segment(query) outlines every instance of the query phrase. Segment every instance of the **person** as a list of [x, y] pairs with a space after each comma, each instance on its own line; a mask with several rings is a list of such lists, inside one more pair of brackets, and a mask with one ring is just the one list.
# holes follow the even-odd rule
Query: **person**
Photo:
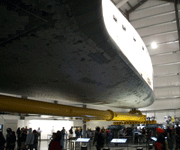
[[61, 150], [60, 141], [60, 139], [57, 135], [57, 133], [53, 133], [52, 139], [49, 145], [49, 146], [48, 150]]
[[134, 127], [133, 134], [134, 139], [134, 143], [138, 143], [139, 133], [139, 129], [138, 131], [137, 127]]
[[20, 149], [22, 150], [26, 150], [26, 145], [25, 145], [27, 134], [27, 133], [24, 127], [22, 128], [21, 128], [20, 141], [21, 144]]
[[144, 126], [142, 129], [142, 138], [143, 144], [145, 142], [146, 136], [145, 137], [146, 132]]
[[80, 138], [84, 137], [83, 136], [83, 132], [81, 127], [80, 129]]
[[77, 138], [79, 138], [79, 131], [77, 127], [75, 130], [76, 139]]
[[168, 146], [169, 150], [173, 150], [173, 142], [172, 135], [172, 131], [168, 125], [167, 128], [167, 138]]
[[14, 131], [12, 131], [10, 137], [10, 150], [14, 150], [15, 148], [16, 136]]
[[64, 126], [61, 131], [62, 137], [63, 141], [65, 136], [65, 131], [66, 133]]
[[29, 150], [33, 150], [34, 138], [34, 134], [32, 132], [32, 128], [29, 128], [26, 140], [25, 145], [29, 147], [31, 149]]
[[146, 131], [146, 142], [149, 142], [151, 138], [151, 131], [152, 130], [148, 129]]
[[99, 132], [101, 131], [100, 128], [101, 127], [96, 127], [96, 131], [95, 136], [93, 142], [93, 146], [96, 142], [96, 149], [98, 150], [102, 150], [100, 149], [104, 147], [104, 142], [105, 138], [102, 133], [103, 132]]
[[172, 136], [173, 146], [174, 148], [174, 144], [176, 148], [176, 137], [175, 139], [176, 135], [176, 130], [174, 126], [174, 124], [171, 129], [172, 131]]
[[164, 134], [164, 130], [160, 128], [156, 128], [157, 134], [157, 140], [155, 144], [155, 150], [166, 150], [165, 139]]
[[4, 136], [1, 130], [0, 133], [0, 150], [4, 150], [5, 140]]
[[105, 132], [105, 128], [103, 126], [101, 130], [102, 133]]
[[64, 148], [64, 144], [65, 132], [66, 132], [64, 126], [61, 131], [61, 135], [62, 135], [61, 140], [61, 144], [62, 150]]
[[180, 128], [178, 123], [176, 123], [176, 148], [175, 149], [177, 150], [179, 148], [180, 150]]
[[35, 150], [37, 150], [38, 142], [38, 134], [36, 130], [33, 130], [34, 138], [33, 148], [35, 148]]
[[41, 127], [38, 127], [37, 132], [39, 136], [39, 141], [41, 141], [41, 132], [42, 132], [40, 128]]
[[110, 130], [108, 129], [106, 129], [106, 137], [105, 135], [106, 139], [106, 145], [110, 144], [109, 143], [109, 138]]
[[73, 127], [71, 127], [69, 131], [69, 137], [70, 139], [73, 135]]
[[20, 135], [21, 137], [21, 131], [19, 126], [16, 132], [17, 136], [17, 150], [20, 150], [21, 144]]
[[62, 140], [62, 135], [61, 131], [58, 130], [56, 134], [56, 138], [59, 139], [61, 148], [62, 150], [62, 142], [61, 138]]
[[11, 146], [10, 147], [11, 143], [10, 145], [11, 141], [11, 135], [12, 129], [11, 128], [7, 128], [6, 131], [7, 131], [6, 140], [6, 150], [10, 150]]
[[90, 138], [90, 135], [89, 137], [90, 133], [90, 129], [88, 128], [86, 132], [87, 138]]

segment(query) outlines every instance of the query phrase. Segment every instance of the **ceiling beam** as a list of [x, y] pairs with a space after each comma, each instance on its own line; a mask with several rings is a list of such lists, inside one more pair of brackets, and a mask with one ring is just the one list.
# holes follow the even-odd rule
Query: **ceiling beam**
[[180, 32], [179, 19], [178, 10], [177, 3], [178, 5], [178, 0], [174, 0], [175, 13], [176, 19], [177, 28], [178, 34], [179, 46], [179, 50], [180, 48]]
[[[148, 35], [141, 36], [141, 38], [147, 38], [156, 36], [160, 36], [168, 34], [172, 34], [177, 32], [177, 30], [172, 30], [170, 31], [166, 32], [168, 31], [164, 32], [156, 33]], [[136, 28], [136, 30], [137, 30], [137, 29]]]
[[131, 4], [128, 2], [126, 3], [128, 4], [130, 8], [133, 8]]
[[146, 2], [147, 1], [149, 0], [141, 0], [141, 1], [129, 10], [128, 11], [127, 13], [129, 14], [135, 10], [140, 6]]
[[180, 64], [180, 61], [176, 62], [168, 63], [160, 64], [156, 64], [152, 66], [155, 67], [167, 66]]

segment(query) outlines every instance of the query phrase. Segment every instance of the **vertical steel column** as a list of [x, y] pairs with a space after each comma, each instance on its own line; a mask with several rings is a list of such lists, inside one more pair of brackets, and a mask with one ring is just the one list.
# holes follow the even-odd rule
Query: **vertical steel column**
[[[83, 138], [86, 138], [86, 122], [83, 117]], [[83, 105], [83, 108], [86, 108], [86, 105]]]
[[176, 21], [178, 33], [179, 49], [180, 49], [180, 32], [179, 19], [178, 10], [177, 3], [178, 5], [178, 0], [174, 0], [175, 13], [176, 17]]

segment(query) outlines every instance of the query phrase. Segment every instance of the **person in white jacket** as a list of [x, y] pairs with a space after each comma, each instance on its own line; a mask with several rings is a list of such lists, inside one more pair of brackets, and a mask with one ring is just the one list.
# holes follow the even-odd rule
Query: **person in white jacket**
[[28, 132], [25, 144], [29, 146], [28, 147], [31, 149], [29, 150], [33, 150], [34, 139], [34, 135], [32, 131], [32, 128], [30, 128], [29, 127]]

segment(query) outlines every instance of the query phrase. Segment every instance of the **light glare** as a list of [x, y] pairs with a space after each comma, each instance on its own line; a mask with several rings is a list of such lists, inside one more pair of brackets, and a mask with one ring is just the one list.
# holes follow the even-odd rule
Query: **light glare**
[[157, 43], [156, 42], [152, 42], [151, 45], [151, 46], [153, 49], [157, 49]]

